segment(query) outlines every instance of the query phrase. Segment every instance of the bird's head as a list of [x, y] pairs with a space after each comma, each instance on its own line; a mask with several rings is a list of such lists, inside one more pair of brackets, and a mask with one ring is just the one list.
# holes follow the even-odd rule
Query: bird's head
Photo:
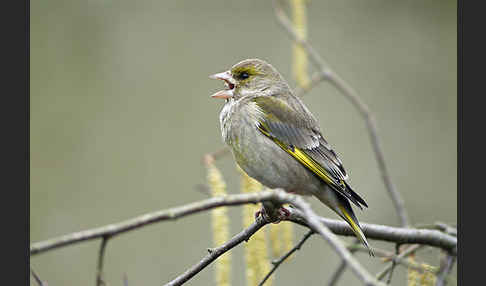
[[209, 78], [223, 80], [225, 83], [225, 89], [217, 92], [212, 95], [213, 98], [236, 99], [249, 95], [254, 95], [263, 96], [275, 94], [289, 89], [289, 87], [283, 78], [274, 67], [262, 60], [258, 59], [246, 59], [232, 66], [230, 70], [212, 75]]

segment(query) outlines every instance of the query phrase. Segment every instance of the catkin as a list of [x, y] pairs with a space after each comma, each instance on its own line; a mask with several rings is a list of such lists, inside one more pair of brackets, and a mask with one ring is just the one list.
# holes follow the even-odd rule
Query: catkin
[[[245, 248], [246, 276], [247, 285], [251, 286], [258, 285], [260, 282], [270, 270], [270, 263], [268, 257], [268, 252], [265, 238], [265, 234], [262, 230], [252, 235], [249, 241], [245, 244]], [[241, 193], [252, 193], [261, 191], [263, 187], [260, 183], [250, 177], [242, 170], [238, 167], [241, 174]], [[245, 228], [251, 225], [254, 221], [254, 215], [259, 209], [258, 205], [248, 204], [243, 206], [243, 224]], [[266, 282], [265, 285], [272, 285], [273, 280], [271, 276]]]
[[[305, 50], [301, 44], [295, 43], [293, 45], [293, 73], [297, 83], [301, 88], [307, 88], [310, 82], [308, 74], [308, 61], [307, 54]], [[298, 37], [303, 40], [307, 40], [307, 28], [306, 5], [306, 0], [291, 0], [291, 5], [293, 25]]]
[[436, 267], [424, 263], [418, 264], [415, 260], [414, 254], [407, 259], [411, 264], [422, 268], [424, 270], [420, 271], [411, 267], [408, 268], [407, 277], [407, 286], [431, 286], [435, 285], [436, 281], [436, 274], [435, 276]]
[[281, 256], [283, 252], [283, 248], [282, 241], [280, 237], [281, 233], [281, 223], [279, 224], [272, 224], [269, 229], [269, 237], [273, 259], [277, 259]]
[[282, 233], [283, 248], [283, 252], [282, 254], [287, 252], [291, 250], [293, 247], [293, 237], [294, 227], [293, 223], [289, 222], [281, 222], [280, 224], [282, 229], [281, 233]]
[[[212, 224], [213, 242], [214, 246], [218, 246], [224, 243], [230, 239], [229, 220], [226, 207], [215, 208], [211, 213], [212, 217]], [[227, 252], [217, 259], [215, 263], [215, 280], [217, 286], [231, 286], [231, 252]], [[226, 185], [220, 172], [213, 163], [208, 163], [208, 170], [207, 177], [208, 183], [211, 189], [211, 196], [226, 196]]]
[[[407, 286], [417, 286], [421, 285], [419, 283], [420, 276], [421, 276], [419, 271], [415, 269], [410, 267], [407, 271]], [[410, 263], [415, 264], [415, 261], [413, 253], [408, 259]]]
[[434, 271], [435, 267], [432, 266], [424, 263], [422, 266], [426, 271], [424, 271], [424, 272], [421, 279], [421, 285], [424, 286], [432, 286], [436, 284], [436, 274], [435, 276]]
[[[280, 257], [285, 253], [289, 251], [293, 248], [293, 223], [283, 221], [278, 224], [271, 224], [269, 231], [269, 238], [271, 246], [272, 254], [272, 258], [276, 259]], [[290, 256], [287, 260], [291, 259]]]

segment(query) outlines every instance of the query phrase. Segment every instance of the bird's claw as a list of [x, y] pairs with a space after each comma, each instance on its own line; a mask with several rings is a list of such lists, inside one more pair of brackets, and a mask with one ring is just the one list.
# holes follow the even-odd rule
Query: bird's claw
[[[286, 220], [291, 214], [291, 212], [283, 206], [278, 209], [278, 216], [277, 214], [276, 219], [273, 220], [272, 223], [277, 224], [284, 220]], [[261, 215], [264, 219], [268, 220], [272, 220], [268, 214], [267, 213], [264, 207], [263, 207], [255, 213], [255, 219], [259, 219], [257, 218]]]

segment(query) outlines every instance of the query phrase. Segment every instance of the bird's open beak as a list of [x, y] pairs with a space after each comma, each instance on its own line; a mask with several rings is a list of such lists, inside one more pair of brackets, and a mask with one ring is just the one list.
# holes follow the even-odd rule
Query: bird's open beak
[[210, 76], [211, 79], [216, 79], [223, 80], [225, 83], [225, 89], [217, 92], [210, 96], [213, 98], [220, 98], [227, 99], [233, 97], [233, 93], [235, 88], [235, 81], [232, 76], [230, 71], [226, 71], [224, 72], [215, 74]]

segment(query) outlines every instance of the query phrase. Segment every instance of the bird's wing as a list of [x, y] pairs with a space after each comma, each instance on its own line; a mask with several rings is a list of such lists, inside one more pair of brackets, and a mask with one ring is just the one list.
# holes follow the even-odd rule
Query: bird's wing
[[361, 208], [361, 204], [367, 207], [366, 203], [358, 194], [354, 192], [346, 181], [348, 177], [340, 159], [323, 137], [314, 118], [303, 106], [299, 106], [303, 112], [299, 113], [291, 106], [281, 99], [271, 96], [254, 97], [252, 100], [259, 109], [262, 114], [258, 121], [257, 127], [263, 134], [270, 138], [285, 151], [296, 159], [302, 164], [319, 177], [333, 189], [352, 201], [356, 205]]

